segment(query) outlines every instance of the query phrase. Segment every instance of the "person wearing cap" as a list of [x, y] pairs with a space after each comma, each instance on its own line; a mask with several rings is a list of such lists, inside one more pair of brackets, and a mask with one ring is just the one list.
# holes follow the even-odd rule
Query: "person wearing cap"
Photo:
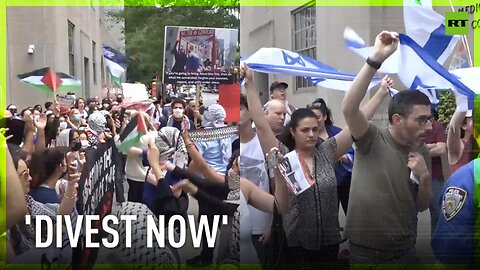
[[16, 105], [13, 104], [9, 104], [11, 105], [8, 105], [6, 109], [12, 114], [12, 117], [16, 117], [17, 115], [17, 109]]
[[110, 99], [105, 98], [105, 99], [102, 100], [102, 105], [101, 110], [103, 110], [110, 111], [112, 103], [111, 103]]
[[461, 112], [457, 109], [452, 118], [448, 130], [447, 140], [448, 158], [450, 166], [451, 173], [453, 173], [458, 169], [469, 162], [474, 159], [474, 150], [476, 142], [473, 137], [473, 127], [472, 110], [465, 112]]
[[293, 105], [289, 104], [286, 98], [287, 98], [286, 89], [288, 88], [288, 84], [282, 81], [276, 81], [271, 84], [270, 89], [270, 95], [271, 99], [276, 99], [284, 102], [285, 104], [286, 112], [284, 125], [286, 126], [290, 121], [290, 117], [291, 115], [296, 109]]

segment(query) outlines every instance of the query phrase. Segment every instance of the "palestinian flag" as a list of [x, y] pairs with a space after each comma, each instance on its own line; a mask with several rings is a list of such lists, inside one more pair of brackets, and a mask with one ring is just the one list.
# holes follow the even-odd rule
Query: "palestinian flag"
[[126, 70], [128, 65], [127, 60], [127, 59], [123, 54], [108, 46], [104, 45], [103, 46], [103, 50], [104, 60], [106, 63], [109, 71], [112, 76], [113, 81], [116, 86], [121, 87], [121, 79]]
[[81, 90], [81, 82], [70, 76], [64, 73], [52, 71], [54, 70], [49, 67], [44, 68], [40, 69], [27, 73], [16, 76], [23, 82], [29, 85], [34, 88], [44, 91], [48, 93], [57, 92], [73, 92]]
[[128, 123], [123, 132], [120, 136], [120, 140], [121, 144], [118, 150], [123, 153], [132, 147], [138, 147], [141, 136], [145, 135], [147, 131], [146, 123], [145, 122], [142, 113], [137, 113], [135, 117]]

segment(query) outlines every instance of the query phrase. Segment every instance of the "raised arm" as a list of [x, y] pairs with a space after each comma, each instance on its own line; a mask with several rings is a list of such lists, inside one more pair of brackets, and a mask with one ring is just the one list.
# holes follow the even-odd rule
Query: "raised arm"
[[264, 153], [268, 153], [272, 148], [278, 146], [278, 141], [275, 136], [266, 119], [265, 116], [262, 105], [260, 101], [259, 94], [255, 87], [253, 79], [253, 73], [245, 64], [241, 69], [241, 76], [244, 77], [246, 92], [247, 99], [249, 110], [256, 127], [256, 131], [263, 151]]
[[188, 129], [188, 119], [184, 120], [182, 126], [182, 137], [186, 146], [188, 153], [195, 165], [202, 173], [205, 179], [209, 180], [213, 182], [222, 184], [226, 182], [223, 176], [216, 172], [208, 165], [191, 140], [189, 136]]
[[[365, 116], [367, 123], [368, 128], [368, 121], [372, 119], [378, 109], [385, 98], [388, 94], [389, 91], [388, 88], [393, 86], [393, 80], [386, 75], [382, 80], [381, 85], [379, 89], [376, 93], [360, 111]], [[352, 135], [348, 127], [339, 133], [335, 136], [337, 141], [337, 148], [335, 157], [335, 161], [339, 160], [348, 150], [351, 146], [353, 142]]]
[[[377, 70], [368, 64], [366, 62], [355, 79], [351, 87], [344, 98], [342, 106], [342, 111], [348, 126], [353, 137], [357, 139], [362, 137], [367, 132], [368, 126], [368, 119], [365, 113], [360, 110], [360, 104], [364, 97], [368, 89], [368, 86]], [[399, 40], [398, 33], [383, 31], [376, 37], [374, 48], [373, 55], [368, 58], [375, 63], [381, 63], [391, 55], [397, 48]]]
[[448, 160], [451, 165], [456, 164], [460, 158], [463, 152], [464, 148], [461, 138], [461, 126], [466, 115], [466, 112], [461, 112], [463, 111], [456, 110], [450, 122], [448, 130], [447, 139]]
[[46, 137], [45, 130], [47, 122], [47, 116], [44, 114], [42, 114], [39, 119], [34, 122], [35, 127], [37, 128], [37, 141], [34, 147], [34, 151], [42, 151], [46, 146]]
[[1, 172], [2, 177], [1, 181], [5, 181], [6, 176], [6, 190], [9, 192], [2, 191], [2, 194], [6, 194], [6, 205], [5, 209], [9, 209], [6, 212], [6, 229], [10, 228], [21, 221], [25, 216], [27, 212], [27, 207], [25, 199], [25, 195], [22, 188], [21, 183], [13, 163], [13, 160], [9, 151], [3, 135], [2, 134], [0, 140], [1, 146], [3, 151], [6, 151], [6, 172]]
[[34, 149], [34, 145], [33, 140], [35, 129], [32, 118], [30, 115], [26, 114], [24, 118], [25, 124], [25, 128], [24, 139], [23, 141], [24, 143], [22, 147], [22, 150], [29, 154], [32, 154]]

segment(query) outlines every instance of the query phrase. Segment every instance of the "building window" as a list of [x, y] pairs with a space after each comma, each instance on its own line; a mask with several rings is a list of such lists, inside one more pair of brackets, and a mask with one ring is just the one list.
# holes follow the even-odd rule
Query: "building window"
[[96, 64], [96, 42], [92, 40], [92, 65], [93, 79], [93, 83], [96, 84], [97, 84]]
[[69, 21], [68, 22], [68, 41], [69, 67], [69, 73], [71, 76], [75, 76], [75, 62], [74, 43], [74, 37], [75, 25]]
[[[293, 47], [295, 51], [303, 55], [316, 59], [316, 6], [304, 6], [298, 9], [297, 9], [292, 12], [293, 28]], [[296, 89], [315, 86], [306, 79], [302, 77], [296, 77]]]

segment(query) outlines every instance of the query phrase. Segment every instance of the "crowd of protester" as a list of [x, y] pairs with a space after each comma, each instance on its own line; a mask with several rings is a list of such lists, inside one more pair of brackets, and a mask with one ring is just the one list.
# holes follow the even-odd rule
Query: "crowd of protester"
[[[155, 215], [186, 215], [189, 208], [189, 195], [198, 200], [198, 214], [207, 216], [210, 224], [214, 215], [229, 215], [232, 226], [222, 228], [222, 239], [215, 248], [209, 248], [203, 237], [201, 254], [185, 262], [200, 265], [219, 263], [274, 265], [281, 264], [378, 264], [421, 263], [415, 248], [417, 237], [418, 213], [429, 208], [431, 217], [431, 244], [438, 261], [444, 263], [473, 263], [473, 161], [478, 153], [477, 133], [472, 113], [456, 111], [447, 128], [434, 119], [429, 98], [420, 91], [401, 91], [392, 97], [390, 90], [394, 81], [385, 75], [379, 89], [364, 106], [359, 106], [377, 69], [372, 63], [381, 64], [397, 49], [398, 33], [382, 32], [376, 38], [374, 50], [369, 62], [363, 66], [343, 100], [342, 110], [347, 126], [343, 129], [335, 126], [332, 113], [321, 97], [304, 108], [296, 108], [287, 102], [286, 90], [289, 84], [277, 81], [270, 86], [271, 101], [262, 104], [250, 70], [245, 66], [241, 69], [246, 95], [241, 95], [238, 136], [216, 137], [202, 141], [193, 141], [189, 135], [193, 130], [214, 131], [227, 126], [225, 109], [218, 103], [206, 107], [194, 100], [175, 99], [167, 105], [155, 101], [147, 107], [135, 110], [125, 108], [122, 94], [113, 99], [77, 98], [71, 107], [60, 106], [54, 101], [20, 110], [13, 103], [6, 109], [11, 128], [8, 140], [7, 169], [7, 195], [8, 262], [39, 261], [33, 255], [35, 234], [40, 233], [25, 223], [25, 215], [71, 215], [74, 220], [79, 214], [75, 206], [78, 182], [86, 160], [84, 152], [112, 139], [120, 147], [119, 138], [129, 121], [140, 115], [146, 124], [146, 131], [137, 145], [124, 150], [124, 179], [128, 184], [128, 201]], [[279, 168], [285, 156], [296, 152], [304, 176], [311, 185], [298, 193], [289, 185]], [[384, 100], [388, 98], [388, 127], [381, 127], [370, 122]], [[66, 263], [75, 261], [67, 242], [63, 249], [54, 249]], [[346, 214], [344, 233], [339, 220], [340, 210]], [[340, 243], [349, 240], [348, 252], [340, 251]], [[441, 157], [446, 157], [450, 166], [446, 167]]]

